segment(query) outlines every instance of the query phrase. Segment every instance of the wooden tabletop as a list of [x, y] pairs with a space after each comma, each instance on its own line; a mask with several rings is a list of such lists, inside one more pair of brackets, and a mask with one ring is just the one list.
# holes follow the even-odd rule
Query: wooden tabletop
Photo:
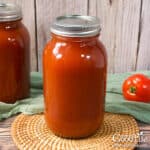
[[1, 122], [0, 123], [0, 150], [15, 150], [17, 149], [13, 142], [13, 141], [10, 134], [11, 124], [15, 118], [16, 117], [12, 117], [10, 118], [5, 120]]
[[[0, 123], [0, 150], [17, 150], [16, 146], [14, 144], [10, 134], [11, 124], [15, 118], [16, 117], [12, 117], [10, 118], [5, 120], [1, 122]], [[140, 140], [142, 141], [146, 141], [142, 143], [141, 141], [136, 149], [137, 150], [149, 150], [150, 148], [150, 124], [146, 124], [139, 122], [137, 122], [140, 129], [140, 132], [143, 132], [143, 139]]]

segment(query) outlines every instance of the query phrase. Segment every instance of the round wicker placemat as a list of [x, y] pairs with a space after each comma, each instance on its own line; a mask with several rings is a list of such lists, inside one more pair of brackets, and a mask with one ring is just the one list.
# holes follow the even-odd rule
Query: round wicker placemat
[[15, 120], [12, 125], [12, 126], [11, 130], [13, 139], [15, 143], [20, 150], [112, 150], [116, 149], [125, 150], [129, 150], [133, 149], [136, 144], [137, 144], [139, 136], [139, 130], [136, 122], [133, 117], [132, 117], [128, 115], [121, 115], [117, 114], [105, 113], [104, 123], [103, 125], [94, 135], [87, 138], [75, 140], [71, 139], [66, 139], [55, 136], [47, 127], [45, 123], [44, 116], [45, 115], [34, 115], [30, 116], [21, 114]]

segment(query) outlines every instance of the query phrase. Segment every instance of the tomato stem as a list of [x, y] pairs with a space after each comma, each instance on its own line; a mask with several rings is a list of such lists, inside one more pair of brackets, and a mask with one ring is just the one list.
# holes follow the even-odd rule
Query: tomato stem
[[131, 86], [129, 89], [130, 93], [136, 93], [136, 87], [135, 86]]

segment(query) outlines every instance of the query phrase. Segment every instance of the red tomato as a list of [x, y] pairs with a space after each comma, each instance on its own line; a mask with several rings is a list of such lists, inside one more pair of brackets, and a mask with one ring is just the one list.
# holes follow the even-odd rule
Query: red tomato
[[148, 102], [150, 102], [150, 79], [146, 76], [142, 74], [135, 74], [131, 76], [126, 79], [123, 84], [122, 89], [124, 98], [130, 101]]

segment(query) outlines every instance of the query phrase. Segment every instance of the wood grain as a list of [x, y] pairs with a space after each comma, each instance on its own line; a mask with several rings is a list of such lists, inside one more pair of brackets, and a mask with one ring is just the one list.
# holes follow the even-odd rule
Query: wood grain
[[21, 7], [22, 8], [23, 18], [23, 22], [27, 28], [30, 34], [31, 48], [30, 57], [31, 55], [30, 61], [31, 59], [31, 69], [32, 71], [36, 71], [37, 69], [37, 54], [36, 47], [35, 32], [35, 27], [36, 29], [35, 22], [35, 13], [34, 4], [34, 0], [1, 0], [1, 2], [5, 2], [14, 3]]
[[103, 42], [107, 49], [108, 55], [108, 60], [109, 64], [108, 68], [109, 72], [122, 72], [131, 71], [135, 70], [137, 53], [138, 41], [138, 36], [140, 17], [140, 12], [141, 0], [111, 0], [94, 0], [95, 5], [90, 5], [89, 8], [89, 14], [91, 15], [95, 15], [95, 14], [101, 19], [102, 27], [101, 37], [102, 41]]
[[4, 121], [0, 122], [0, 150], [15, 150], [17, 149], [11, 137], [10, 131], [11, 127], [11, 124], [15, 118], [16, 117], [12, 117], [12, 118], [7, 119]]
[[47, 0], [36, 0], [36, 5], [37, 27], [37, 32], [38, 52], [38, 59], [39, 69], [41, 72], [42, 68], [42, 64], [41, 66], [42, 58], [42, 52], [44, 48], [45, 45], [50, 38], [50, 26], [52, 23], [55, 17], [67, 14], [79, 14], [86, 15], [87, 13], [88, 4], [87, 0], [62, 0], [64, 1], [57, 0], [53, 1]]
[[101, 27], [102, 25], [101, 37], [102, 41], [107, 49], [108, 55], [108, 60], [109, 64], [108, 67], [108, 71], [112, 73], [124, 72], [138, 70], [150, 70], [150, 63], [149, 59], [150, 55], [149, 49], [150, 45], [149, 39], [150, 39], [150, 0], [62, 0], [64, 1], [56, 0], [55, 1], [49, 0], [1, 0], [1, 2], [10, 2], [17, 3], [22, 8], [23, 14], [23, 22], [27, 27], [30, 33], [31, 39], [31, 70], [35, 71], [39, 68], [40, 72], [42, 69], [42, 52], [47, 42], [50, 38], [50, 27], [55, 17], [62, 15], [71, 14], [76, 14], [98, 16], [101, 20]]
[[141, 13], [140, 24], [140, 28], [139, 32], [140, 36], [139, 43], [139, 49], [137, 63], [137, 69], [140, 70], [150, 70], [150, 1], [148, 0], [143, 0], [142, 3], [141, 7], [142, 7]]
[[[99, 9], [99, 7], [97, 5], [97, 0], [88, 0], [88, 15], [97, 16], [97, 9]], [[101, 18], [100, 17], [100, 19], [101, 19]]]

